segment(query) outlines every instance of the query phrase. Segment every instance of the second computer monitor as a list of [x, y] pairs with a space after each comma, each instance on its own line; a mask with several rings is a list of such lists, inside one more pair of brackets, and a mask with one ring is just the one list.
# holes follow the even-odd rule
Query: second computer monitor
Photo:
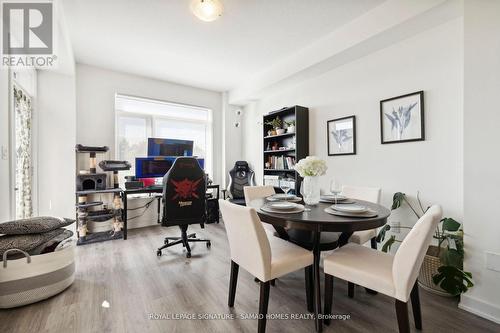
[[172, 139], [156, 138], [148, 138], [148, 156], [193, 156], [193, 141], [187, 140]]

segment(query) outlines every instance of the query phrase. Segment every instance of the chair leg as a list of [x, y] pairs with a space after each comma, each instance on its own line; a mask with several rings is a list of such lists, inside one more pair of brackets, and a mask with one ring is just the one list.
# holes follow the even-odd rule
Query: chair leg
[[398, 324], [399, 329], [399, 333], [409, 333], [410, 331], [408, 312], [407, 303], [405, 302], [400, 301], [396, 299], [395, 301], [395, 305]]
[[349, 298], [353, 298], [354, 296], [354, 285], [355, 287], [354, 283], [350, 282], [348, 282], [348, 296]]
[[327, 317], [323, 320], [325, 325], [329, 325], [330, 324], [330, 320], [329, 316], [330, 316], [332, 312], [333, 292], [333, 276], [325, 273], [325, 292], [324, 311], [323, 315]]
[[373, 237], [371, 240], [371, 248], [377, 250], [377, 246], [376, 237]]
[[266, 282], [260, 282], [260, 293], [259, 310], [258, 329], [258, 333], [264, 333], [266, 328], [266, 318], [268, 307], [269, 298], [270, 286], [270, 282], [268, 281]]
[[230, 279], [229, 288], [228, 305], [229, 307], [233, 307], [234, 305], [236, 289], [238, 276], [239, 269], [239, 265], [237, 264], [233, 261], [231, 261], [231, 268]]
[[410, 295], [412, 306], [412, 310], [416, 329], [421, 330], [422, 330], [422, 326], [421, 309], [419, 295], [418, 282], [416, 281], [413, 287]]
[[305, 284], [307, 305], [307, 309], [310, 313], [314, 312], [313, 299], [313, 271], [312, 266], [307, 266], [309, 267], [305, 267]]

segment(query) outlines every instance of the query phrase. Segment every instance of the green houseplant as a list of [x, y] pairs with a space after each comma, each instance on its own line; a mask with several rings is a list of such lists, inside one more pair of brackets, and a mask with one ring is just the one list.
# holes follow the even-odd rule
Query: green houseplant
[[[460, 223], [452, 218], [445, 217], [441, 220], [434, 233], [433, 238], [436, 239], [438, 246], [431, 245], [428, 250], [421, 269], [419, 277], [419, 283], [428, 289], [441, 294], [445, 294], [456, 296], [466, 292], [473, 285], [471, 273], [463, 271], [464, 248], [463, 243], [463, 231]], [[418, 219], [426, 212], [428, 208], [424, 209], [419, 198], [419, 193], [417, 193], [418, 208], [414, 207], [410, 202], [405, 194], [401, 192], [394, 193], [391, 210], [397, 209], [405, 202]], [[395, 235], [391, 235], [386, 241], [385, 238], [387, 231], [391, 230], [391, 225], [385, 225], [379, 232], [377, 238], [377, 242], [381, 243], [385, 240], [381, 250], [387, 253], [393, 244], [402, 241], [397, 239]], [[392, 228], [411, 229], [411, 227], [401, 226], [392, 226]]]
[[287, 129], [287, 133], [295, 133], [295, 120], [290, 120], [292, 121], [285, 121], [285, 123], [287, 126], [286, 131]]
[[277, 132], [281, 130], [285, 131], [282, 128], [283, 124], [282, 120], [277, 115], [277, 117], [271, 120], [265, 122], [265, 124], [271, 126], [272, 128], [271, 132], [273, 133], [270, 135], [282, 134], [284, 133], [279, 133]]

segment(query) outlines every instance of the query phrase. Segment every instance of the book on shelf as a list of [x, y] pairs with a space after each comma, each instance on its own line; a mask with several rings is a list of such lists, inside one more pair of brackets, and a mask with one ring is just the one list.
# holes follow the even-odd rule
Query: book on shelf
[[267, 169], [282, 170], [290, 170], [294, 168], [295, 164], [295, 158], [291, 156], [286, 156], [282, 155], [284, 156], [269, 156], [267, 161], [270, 165], [271, 166]]

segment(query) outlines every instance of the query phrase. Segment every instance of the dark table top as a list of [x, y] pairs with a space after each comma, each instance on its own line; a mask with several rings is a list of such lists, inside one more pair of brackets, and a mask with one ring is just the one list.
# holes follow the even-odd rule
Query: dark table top
[[339, 232], [351, 232], [376, 228], [385, 225], [390, 214], [390, 210], [381, 205], [359, 200], [353, 200], [358, 203], [366, 206], [372, 210], [376, 211], [378, 215], [370, 218], [352, 217], [347, 217], [332, 215], [325, 212], [324, 209], [332, 205], [328, 203], [320, 203], [314, 206], [306, 206], [312, 210], [294, 214], [273, 213], [265, 212], [260, 209], [266, 202], [265, 198], [250, 201], [250, 206], [256, 209], [261, 221], [274, 225], [283, 227], [309, 230]]

